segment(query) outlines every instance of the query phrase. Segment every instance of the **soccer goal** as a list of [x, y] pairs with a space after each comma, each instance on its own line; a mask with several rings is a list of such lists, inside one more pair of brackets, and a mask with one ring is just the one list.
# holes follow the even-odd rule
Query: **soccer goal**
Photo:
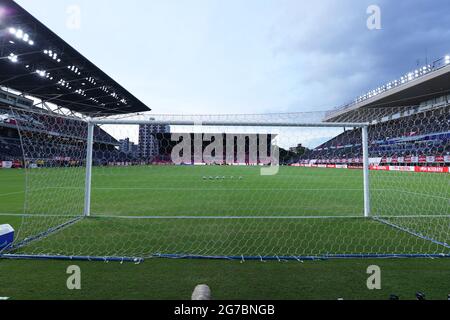
[[[325, 113], [207, 116], [172, 116], [164, 115], [82, 119], [21, 111], [14, 111], [23, 151], [26, 182], [24, 210], [14, 243], [2, 251], [5, 257], [137, 261], [148, 258], [194, 258], [260, 260], [297, 260], [339, 258], [400, 257], [448, 257], [450, 253], [450, 222], [448, 157], [425, 161], [412, 153], [409, 159], [393, 159], [392, 138], [398, 138], [397, 147], [417, 142], [403, 125], [413, 120], [406, 117], [401, 124], [376, 121], [327, 121]], [[442, 123], [439, 133], [448, 130], [448, 123]]]

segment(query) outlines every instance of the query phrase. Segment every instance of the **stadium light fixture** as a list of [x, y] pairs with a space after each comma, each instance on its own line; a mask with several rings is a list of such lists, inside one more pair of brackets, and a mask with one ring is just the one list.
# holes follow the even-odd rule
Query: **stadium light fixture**
[[84, 90], [80, 89], [78, 89], [74, 92], [84, 97], [88, 96], [87, 95]]
[[60, 79], [57, 84], [60, 85], [60, 86], [68, 89], [70, 90], [73, 88], [69, 85], [71, 84], [63, 79]]
[[[10, 34], [14, 36], [18, 39], [22, 40], [32, 46], [34, 45], [34, 41], [30, 39], [30, 35], [24, 32], [23, 30], [14, 28], [15, 27], [11, 27], [8, 29]], [[14, 42], [10, 41], [10, 43], [14, 44]]]
[[47, 75], [46, 71], [41, 70], [37, 69], [39, 70], [36, 70], [36, 72], [39, 76], [44, 78], [44, 77], [48, 76]]
[[445, 56], [445, 64], [450, 64], [450, 55], [446, 55], [448, 56]]
[[[438, 67], [435, 63], [434, 65], [427, 65], [419, 68], [404, 75], [400, 78], [396, 80], [390, 82], [382, 86], [370, 91], [354, 100], [358, 102], [364, 101], [373, 97], [377, 96], [382, 93], [390, 90], [400, 85], [405, 84], [409, 82], [419, 78], [432, 72]], [[440, 59], [440, 67], [442, 65], [442, 60], [444, 61], [444, 65], [450, 64], [450, 55], [446, 55], [445, 57]]]
[[15, 35], [18, 39], [23, 39], [24, 33], [20, 28], [19, 31], [18, 29]]
[[60, 60], [62, 59], [58, 58], [58, 54], [52, 50], [44, 50], [43, 52], [44, 54], [49, 56], [52, 59], [58, 62], [58, 63], [62, 61]]
[[85, 79], [92, 84], [95, 85], [97, 84], [95, 79], [92, 77], [86, 77]]
[[68, 66], [67, 68], [73, 72], [78, 75], [81, 75], [81, 71], [77, 68], [79, 67], [73, 66]]
[[8, 58], [11, 62], [16, 63], [18, 62], [18, 56], [15, 54], [11, 53], [8, 57]]

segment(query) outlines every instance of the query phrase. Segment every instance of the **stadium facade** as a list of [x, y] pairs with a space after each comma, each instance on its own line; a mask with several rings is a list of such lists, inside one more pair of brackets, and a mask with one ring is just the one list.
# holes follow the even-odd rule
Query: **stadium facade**
[[162, 141], [158, 137], [159, 134], [166, 134], [170, 133], [170, 125], [159, 125], [145, 124], [139, 126], [139, 154], [142, 159], [154, 159], [158, 158], [161, 154]]

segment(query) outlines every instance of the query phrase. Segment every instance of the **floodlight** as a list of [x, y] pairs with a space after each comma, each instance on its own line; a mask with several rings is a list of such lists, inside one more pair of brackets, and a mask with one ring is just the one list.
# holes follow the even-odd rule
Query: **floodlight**
[[32, 40], [31, 40], [27, 43], [31, 46], [35, 45], [34, 44], [34, 41]]
[[44, 77], [46, 76], [46, 72], [41, 70], [36, 70], [36, 72], [39, 76]]
[[15, 28], [9, 28], [9, 30], [10, 34], [14, 34], [15, 35], [17, 31]]
[[8, 56], [8, 58], [11, 62], [16, 63], [18, 62], [18, 56], [12, 53]]
[[15, 33], [17, 34], [15, 34], [18, 39], [22, 39], [24, 35], [23, 31], [20, 29]]

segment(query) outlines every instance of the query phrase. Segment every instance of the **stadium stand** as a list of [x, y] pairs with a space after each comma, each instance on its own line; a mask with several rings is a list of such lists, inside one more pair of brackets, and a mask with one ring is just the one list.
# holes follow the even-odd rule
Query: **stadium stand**
[[[86, 125], [79, 120], [60, 116], [56, 117], [52, 114], [46, 114], [41, 110], [38, 112], [19, 111], [19, 114], [13, 115], [5, 110], [0, 110], [0, 115], [2, 115], [2, 120], [0, 123], [0, 161], [11, 161], [22, 162], [23, 156], [20, 138], [17, 126], [20, 126], [22, 135], [26, 135], [35, 140], [34, 145], [33, 154], [28, 154], [26, 159], [34, 159], [33, 165], [39, 166], [57, 166], [80, 165], [79, 163], [73, 163], [73, 158], [80, 158], [77, 154], [79, 151], [79, 143], [85, 144], [87, 135]], [[94, 160], [98, 164], [103, 163], [125, 161], [130, 156], [120, 152], [117, 148], [119, 142], [105, 131], [96, 126], [94, 133]], [[57, 143], [53, 143], [52, 140], [57, 140]]]
[[[420, 163], [426, 163], [439, 164], [445, 162], [446, 156], [450, 156], [450, 107], [446, 106], [393, 120], [382, 122], [371, 127], [369, 135], [371, 157], [382, 158], [384, 164], [399, 164], [412, 163], [415, 158]], [[300, 161], [313, 161], [319, 163], [362, 163], [361, 134], [361, 129], [343, 131], [343, 133], [306, 154]], [[434, 157], [432, 162], [422, 159]]]
[[[5, 161], [12, 162], [17, 166], [31, 165], [38, 166], [55, 166], [80, 165], [71, 159], [77, 149], [75, 144], [86, 143], [87, 132], [79, 129], [87, 127], [80, 122], [86, 117], [100, 117], [149, 111], [148, 107], [119, 84], [16, 3], [9, 0], [0, 0], [0, 7], [5, 10], [2, 19], [2, 39], [0, 50], [7, 55], [0, 60], [0, 164]], [[97, 162], [103, 161], [106, 150], [115, 160], [123, 157], [118, 150], [118, 141], [99, 127], [95, 127], [95, 154]], [[25, 135], [34, 146], [32, 154], [22, 154], [21, 140]], [[23, 158], [30, 159], [25, 164]]]

